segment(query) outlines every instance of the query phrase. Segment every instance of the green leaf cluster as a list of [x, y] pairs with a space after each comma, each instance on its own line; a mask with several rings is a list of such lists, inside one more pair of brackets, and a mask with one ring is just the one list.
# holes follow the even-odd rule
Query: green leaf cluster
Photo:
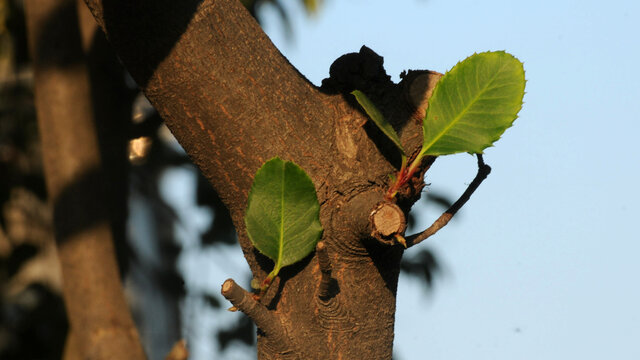
[[525, 81], [523, 64], [515, 57], [503, 51], [494, 51], [475, 54], [460, 62], [444, 75], [438, 82], [430, 99], [426, 114], [423, 120], [423, 144], [420, 152], [407, 169], [406, 155], [398, 135], [376, 107], [362, 92], [357, 90], [352, 93], [368, 115], [378, 127], [398, 148], [402, 156], [402, 166], [386, 196], [387, 201], [393, 198], [400, 187], [404, 185], [417, 170], [423, 157], [427, 155], [445, 155], [463, 152], [480, 153], [499, 139], [506, 129], [512, 125], [522, 107], [525, 85]]
[[281, 268], [299, 261], [305, 257], [313, 250], [323, 231], [319, 219], [319, 206], [314, 185], [312, 181], [302, 168], [290, 161], [284, 161], [277, 156], [266, 162], [256, 173], [252, 187], [249, 194], [247, 207], [244, 220], [249, 238], [254, 246], [262, 253], [274, 261], [275, 265], [273, 270], [269, 275], [265, 287], [276, 276]]
[[[523, 64], [515, 57], [503, 51], [494, 51], [475, 54], [458, 63], [439, 80], [429, 101], [429, 105], [423, 121], [423, 145], [420, 155], [444, 155], [462, 152], [479, 153], [497, 141], [505, 130], [511, 126], [522, 106], [525, 84]], [[397, 133], [371, 101], [359, 89], [351, 92], [368, 115], [379, 128], [398, 148], [403, 156], [405, 153]]]
[[[362, 92], [357, 90], [352, 93], [371, 119], [396, 146], [402, 155], [402, 168], [386, 196], [391, 200], [397, 191], [414, 173], [425, 155], [443, 155], [461, 152], [480, 153], [499, 139], [505, 130], [511, 126], [522, 106], [525, 85], [524, 70], [521, 61], [503, 51], [474, 54], [456, 65], [440, 79], [429, 101], [427, 112], [423, 120], [423, 147], [408, 169], [406, 155], [399, 137], [377, 108]], [[275, 157], [264, 164], [257, 172], [250, 192], [244, 220], [249, 238], [254, 246], [262, 253], [274, 261], [274, 268], [260, 287], [263, 292], [282, 267], [298, 262], [312, 252], [323, 231], [319, 219], [319, 205], [314, 184], [304, 170], [292, 162]]]

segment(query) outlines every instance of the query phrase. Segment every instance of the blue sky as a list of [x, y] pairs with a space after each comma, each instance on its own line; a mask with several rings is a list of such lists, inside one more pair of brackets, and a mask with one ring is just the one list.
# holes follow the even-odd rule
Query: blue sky
[[[297, 68], [315, 84], [328, 75], [329, 66], [338, 56], [366, 45], [384, 57], [386, 70], [397, 82], [399, 73], [407, 69], [429, 69], [444, 72], [471, 53], [489, 50], [507, 50], [524, 62], [528, 82], [524, 108], [515, 124], [493, 148], [487, 149], [485, 159], [494, 171], [451, 225], [423, 245], [437, 253], [445, 268], [431, 291], [426, 291], [417, 280], [402, 277], [398, 294], [396, 352], [402, 360], [423, 359], [640, 359], [640, 267], [637, 229], [640, 171], [636, 138], [640, 130], [636, 112], [640, 103], [640, 77], [634, 65], [640, 54], [640, 3], [633, 1], [402, 0], [393, 2], [378, 0], [327, 0], [316, 16], [306, 17], [294, 2], [287, 3], [294, 15], [294, 41], [287, 41], [275, 13], [267, 7], [263, 11], [266, 29], [273, 41]], [[456, 198], [475, 174], [475, 160], [466, 154], [440, 158], [427, 177], [432, 189]], [[427, 227], [442, 211], [423, 202], [418, 208], [419, 227]]]
[[[329, 66], [338, 57], [366, 45], [384, 57], [386, 70], [396, 82], [401, 71], [408, 69], [428, 69], [444, 72], [473, 52], [505, 49], [524, 62], [527, 81], [525, 104], [518, 120], [484, 157], [494, 170], [450, 225], [421, 245], [435, 252], [444, 267], [429, 292], [417, 279], [401, 277], [398, 295], [395, 352], [401, 360], [479, 360], [640, 359], [640, 260], [640, 243], [637, 231], [640, 173], [636, 138], [640, 130], [636, 113], [640, 103], [640, 76], [634, 66], [640, 54], [640, 3], [636, 1], [398, 0], [324, 0], [317, 16], [307, 17], [294, 1], [284, 0], [293, 17], [294, 41], [288, 41], [275, 11], [267, 6], [261, 12], [268, 35], [291, 62], [316, 85], [328, 75]], [[208, 254], [186, 241], [182, 266], [191, 288], [218, 288], [225, 278], [244, 278], [247, 270], [238, 249]], [[475, 158], [464, 154], [440, 158], [427, 175], [431, 190], [456, 198], [476, 174]], [[212, 358], [215, 344], [196, 342], [202, 332], [187, 321], [184, 330], [194, 338], [193, 358]], [[419, 229], [428, 226], [443, 210], [422, 201], [416, 208]], [[252, 357], [250, 352], [224, 353], [223, 359], [244, 359]], [[217, 323], [231, 322], [238, 313], [215, 314]], [[192, 179], [176, 173], [172, 181]], [[173, 189], [175, 199], [189, 197]], [[206, 213], [191, 219], [205, 223]], [[203, 270], [213, 275], [202, 277]]]

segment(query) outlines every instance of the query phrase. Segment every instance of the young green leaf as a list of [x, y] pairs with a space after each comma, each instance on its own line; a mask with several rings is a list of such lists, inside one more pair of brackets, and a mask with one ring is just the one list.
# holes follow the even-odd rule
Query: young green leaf
[[273, 271], [269, 275], [267, 285], [276, 276], [281, 268], [299, 261], [308, 255], [314, 248], [322, 233], [322, 229], [319, 219], [319, 205], [314, 184], [304, 170], [292, 162], [275, 157], [264, 164], [257, 172], [248, 199], [248, 204], [244, 218], [247, 232], [252, 243], [260, 252], [273, 260], [275, 264]]
[[367, 114], [377, 126], [397, 147], [400, 151], [404, 157], [405, 153], [399, 138], [397, 134], [389, 122], [387, 122], [383, 115], [376, 107], [368, 98], [364, 93], [358, 90], [355, 90], [350, 93], [354, 95], [359, 104], [361, 105]]
[[474, 54], [456, 65], [440, 79], [432, 95], [423, 124], [423, 147], [420, 155], [443, 155], [461, 152], [480, 153], [499, 139], [503, 132], [511, 126], [522, 106], [525, 84], [524, 70], [521, 62], [511, 55], [503, 51]]

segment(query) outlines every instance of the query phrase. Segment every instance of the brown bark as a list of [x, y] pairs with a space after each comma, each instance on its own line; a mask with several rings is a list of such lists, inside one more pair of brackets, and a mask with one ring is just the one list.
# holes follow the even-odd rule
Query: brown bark
[[[399, 129], [405, 148], [416, 151], [421, 141], [420, 116], [416, 117], [415, 90], [407, 84], [393, 85], [384, 73], [381, 60], [364, 48], [361, 54], [345, 56], [332, 67], [332, 78], [323, 89], [316, 88], [294, 69], [272, 44], [237, 0], [115, 0], [111, 1], [85, 0], [123, 62], [189, 155], [210, 181], [229, 210], [238, 231], [241, 247], [255, 277], [261, 280], [273, 265], [254, 250], [246, 234], [242, 220], [253, 175], [265, 161], [276, 155], [299, 164], [314, 180], [321, 207], [321, 221], [325, 230], [322, 238], [320, 266], [316, 254], [283, 270], [260, 304], [230, 280], [223, 285], [223, 292], [237, 308], [251, 316], [259, 327], [258, 352], [260, 359], [390, 359], [392, 351], [396, 286], [403, 247], [382, 244], [370, 238], [369, 214], [383, 199], [388, 175], [399, 165], [398, 155], [348, 97], [349, 86], [356, 86], [384, 108], [385, 116]], [[405, 213], [420, 192], [420, 181], [400, 196], [399, 204]], [[350, 85], [340, 82], [340, 73], [352, 74], [351, 65], [362, 78]]]
[[27, 0], [25, 4], [30, 47], [35, 71], [35, 97], [41, 138], [48, 195], [53, 207], [55, 235], [63, 276], [63, 292], [73, 337], [68, 343], [78, 352], [67, 355], [84, 359], [143, 359], [144, 355], [123, 294], [115, 258], [111, 232], [105, 204], [104, 186], [90, 94], [89, 81], [80, 39], [75, 0]]
[[128, 88], [125, 82], [125, 74], [113, 50], [82, 0], [76, 0], [82, 47], [84, 52], [88, 71], [93, 118], [95, 122], [100, 155], [106, 187], [106, 202], [118, 260], [121, 269], [126, 269], [127, 265], [123, 260], [127, 257], [124, 253], [126, 248], [126, 231], [125, 226], [128, 213], [129, 165], [127, 149], [131, 127], [132, 107], [133, 98], [138, 93]]

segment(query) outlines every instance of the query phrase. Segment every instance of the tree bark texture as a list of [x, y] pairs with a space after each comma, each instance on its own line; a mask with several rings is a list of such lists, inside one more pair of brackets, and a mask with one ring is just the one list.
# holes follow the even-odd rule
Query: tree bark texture
[[106, 199], [104, 192], [105, 187], [95, 126], [88, 72], [79, 31], [75, 0], [27, 0], [25, 4], [30, 48], [35, 69], [35, 97], [48, 195], [53, 207], [55, 235], [63, 276], [63, 292], [73, 338], [67, 342], [72, 353], [67, 352], [67, 358], [96, 359], [144, 359], [144, 354], [123, 293], [115, 257]]
[[[320, 219], [324, 229], [321, 249], [322, 267], [317, 253], [283, 270], [260, 303], [256, 303], [232, 281], [225, 282], [222, 292], [243, 305], [239, 307], [259, 325], [258, 354], [260, 359], [390, 359], [392, 352], [396, 291], [402, 247], [383, 244], [371, 238], [370, 214], [383, 199], [389, 175], [400, 166], [400, 159], [392, 144], [370, 123], [349, 94], [355, 87], [363, 91], [375, 102], [398, 131], [405, 148], [415, 152], [422, 142], [421, 120], [425, 108], [421, 101], [439, 75], [432, 73], [409, 73], [401, 84], [393, 84], [382, 68], [382, 59], [368, 49], [341, 57], [331, 68], [331, 76], [321, 88], [313, 86], [282, 56], [237, 0], [85, 0], [124, 64], [163, 118], [182, 146], [212, 184], [232, 215], [244, 254], [255, 277], [262, 280], [274, 265], [253, 248], [244, 229], [243, 216], [254, 174], [264, 162], [275, 156], [294, 161], [308, 173], [314, 182], [321, 206]], [[405, 214], [420, 194], [421, 180], [399, 195], [398, 204]], [[419, 77], [424, 85], [412, 86]]]

